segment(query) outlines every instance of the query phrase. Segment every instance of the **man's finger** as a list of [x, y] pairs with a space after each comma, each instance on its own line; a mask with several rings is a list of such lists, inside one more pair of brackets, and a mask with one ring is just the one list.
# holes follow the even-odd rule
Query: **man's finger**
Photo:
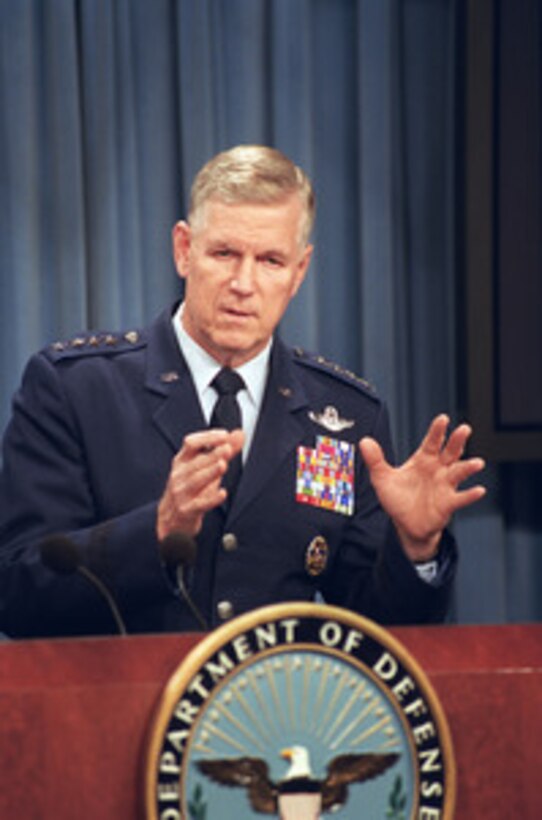
[[242, 429], [238, 429], [231, 431], [228, 435], [228, 442], [232, 449], [231, 458], [238, 454], [242, 450], [244, 443], [245, 435]]
[[208, 487], [192, 501], [191, 508], [193, 512], [199, 515], [203, 515], [223, 503], [227, 497], [227, 493], [225, 489], [219, 485], [215, 487]]
[[228, 457], [215, 457], [213, 453], [212, 459], [198, 459], [190, 468], [186, 467], [177, 471], [174, 475], [174, 482], [180, 487], [184, 488], [187, 497], [193, 498], [200, 494], [208, 487], [214, 484], [218, 486], [222, 477], [227, 470], [228, 462]]
[[445, 414], [441, 414], [433, 419], [420, 446], [420, 450], [430, 455], [439, 455], [443, 447], [447, 431], [450, 421], [449, 417]]
[[463, 455], [465, 448], [467, 442], [472, 433], [472, 428], [467, 424], [461, 424], [453, 430], [443, 450], [443, 457], [445, 462], [449, 464], [460, 459]]
[[460, 509], [464, 508], [481, 500], [486, 494], [486, 488], [480, 485], [476, 486], [456, 493], [452, 513]]
[[457, 486], [485, 468], [485, 463], [483, 459], [479, 458], [473, 458], [463, 461], [459, 461], [450, 468], [450, 474], [451, 481], [454, 486]]
[[226, 430], [214, 429], [209, 430], [199, 431], [189, 434], [184, 438], [182, 447], [179, 453], [187, 457], [192, 457], [202, 452], [211, 451], [217, 447], [227, 442], [230, 434]]

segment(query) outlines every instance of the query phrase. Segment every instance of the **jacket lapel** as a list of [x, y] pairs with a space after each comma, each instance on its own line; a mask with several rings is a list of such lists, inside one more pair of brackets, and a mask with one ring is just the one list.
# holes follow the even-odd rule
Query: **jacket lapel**
[[147, 368], [145, 388], [152, 393], [152, 414], [154, 423], [160, 432], [170, 443], [175, 453], [179, 450], [186, 435], [197, 430], [203, 430], [206, 425], [194, 385], [189, 370], [181, 353], [173, 330], [170, 310], [160, 316], [150, 330], [149, 334]]
[[307, 397], [303, 384], [299, 381], [288, 351], [280, 341], [276, 339], [272, 355], [269, 379], [254, 437], [246, 464], [229, 515], [229, 523], [237, 517], [253, 498], [259, 495], [280, 465], [305, 438], [310, 427], [307, 423]]

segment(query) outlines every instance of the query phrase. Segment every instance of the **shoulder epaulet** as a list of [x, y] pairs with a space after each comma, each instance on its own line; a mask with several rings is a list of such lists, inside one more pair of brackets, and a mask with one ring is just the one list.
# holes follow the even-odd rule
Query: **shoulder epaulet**
[[64, 358], [99, 354], [100, 355], [118, 353], [144, 346], [147, 342], [143, 332], [138, 330], [130, 330], [122, 333], [99, 332], [77, 335], [70, 339], [55, 341], [45, 348], [46, 353], [52, 360], [59, 360]]
[[343, 381], [359, 389], [368, 394], [373, 398], [377, 398], [377, 394], [375, 388], [368, 381], [357, 375], [353, 372], [327, 359], [321, 355], [308, 352], [299, 347], [293, 349], [294, 358], [297, 363], [322, 371]]

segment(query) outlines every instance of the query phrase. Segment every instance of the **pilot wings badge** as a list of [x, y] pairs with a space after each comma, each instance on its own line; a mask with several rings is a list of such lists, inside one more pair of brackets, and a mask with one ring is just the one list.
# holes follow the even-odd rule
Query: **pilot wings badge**
[[354, 426], [355, 421], [341, 418], [338, 409], [330, 405], [325, 407], [321, 413], [317, 413], [311, 410], [307, 413], [310, 419], [317, 424], [332, 432], [340, 432]]

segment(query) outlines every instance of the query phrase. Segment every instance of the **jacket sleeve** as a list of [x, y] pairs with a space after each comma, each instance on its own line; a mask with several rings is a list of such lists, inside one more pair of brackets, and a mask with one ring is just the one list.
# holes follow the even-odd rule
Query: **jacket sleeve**
[[99, 523], [77, 419], [67, 399], [57, 369], [43, 353], [33, 357], [25, 372], [22, 385], [14, 400], [13, 414], [4, 439], [2, 472], [0, 476], [0, 627], [10, 636], [42, 636], [60, 634], [89, 634], [112, 630], [110, 613], [93, 587], [77, 573], [60, 577], [42, 565], [40, 546], [46, 536], [61, 533], [67, 535], [76, 546], [82, 563], [95, 572], [108, 584], [124, 615], [130, 620], [131, 614], [168, 591], [168, 582], [160, 562], [155, 535], [156, 500]]

